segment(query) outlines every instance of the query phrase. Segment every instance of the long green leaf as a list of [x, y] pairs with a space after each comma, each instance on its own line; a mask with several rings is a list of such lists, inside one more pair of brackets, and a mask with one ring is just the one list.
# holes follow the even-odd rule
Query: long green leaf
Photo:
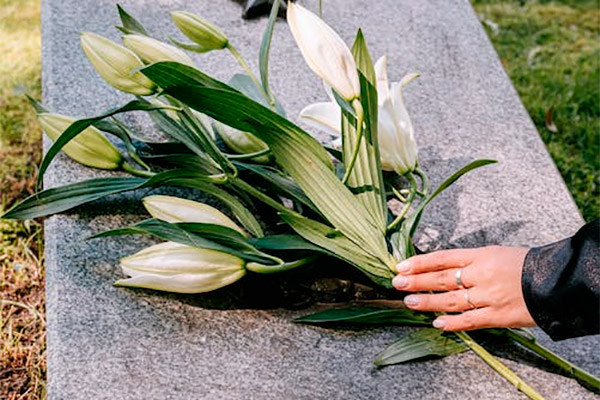
[[314, 138], [286, 119], [237, 92], [190, 85], [171, 86], [172, 78], [162, 81], [163, 70], [168, 69], [167, 77], [177, 74], [178, 65], [171, 63], [157, 63], [145, 68], [141, 71], [162, 88], [168, 94], [195, 109], [221, 122], [238, 129], [253, 133], [269, 145], [278, 163], [298, 184], [315, 205], [328, 220], [362, 249], [390, 265], [394, 263], [387, 251], [387, 245], [378, 224], [370, 218], [367, 210], [338, 179], [331, 170], [331, 161], [326, 151]]
[[165, 108], [165, 106], [155, 105], [144, 101], [134, 100], [122, 107], [111, 109], [96, 117], [81, 119], [74, 122], [63, 132], [53, 144], [45, 155], [39, 168], [38, 183], [41, 186], [42, 179], [44, 174], [51, 162], [61, 149], [71, 140], [84, 130], [96, 122], [114, 115], [121, 113], [133, 111], [148, 111]]
[[430, 326], [433, 318], [428, 314], [408, 309], [387, 309], [367, 307], [354, 307], [350, 308], [330, 309], [297, 318], [293, 322], [318, 325], [339, 324], [371, 324], [378, 325], [382, 324], [386, 325], [393, 324], [424, 326]]
[[170, 170], [158, 174], [148, 179], [138, 178], [98, 178], [46, 190], [37, 193], [17, 204], [4, 214], [1, 218], [28, 219], [42, 217], [65, 211], [86, 203], [111, 195], [148, 187], [172, 186], [185, 187], [199, 190], [215, 197], [229, 207], [236, 218], [250, 233], [257, 237], [264, 236], [263, 230], [251, 211], [244, 206], [238, 199], [224, 190], [209, 182], [206, 176], [196, 171], [176, 170]]
[[[357, 65], [361, 87], [361, 104], [364, 111], [364, 120], [363, 137], [360, 144], [357, 158], [347, 183], [351, 190], [364, 205], [377, 223], [380, 230], [385, 231], [387, 220], [387, 209], [377, 136], [377, 126], [378, 110], [375, 71], [368, 49], [361, 30], [359, 30], [352, 48], [352, 52]], [[342, 129], [344, 163], [348, 169], [357, 140], [356, 120], [353, 113], [343, 112]]]
[[142, 187], [146, 181], [144, 178], [96, 178], [56, 188], [44, 190], [29, 197], [14, 206], [0, 218], [17, 219], [31, 219], [59, 213], [106, 196], [136, 189]]
[[275, 0], [272, 6], [268, 22], [263, 35], [259, 55], [259, 67], [262, 85], [265, 93], [270, 100], [275, 101], [269, 85], [268, 78], [268, 71], [269, 55], [273, 33], [280, 6], [280, 0]]
[[441, 185], [430, 195], [428, 196], [426, 200], [421, 203], [416, 211], [408, 217], [403, 226], [409, 229], [411, 238], [417, 227], [424, 209], [427, 205], [441, 193], [455, 182], [461, 177], [467, 173], [477, 168], [496, 163], [496, 160], [483, 159], [474, 161], [468, 164], [443, 181]]
[[278, 234], [276, 235], [271, 235], [256, 239], [250, 238], [249, 242], [257, 248], [265, 250], [277, 250], [284, 251], [299, 250], [319, 252], [329, 254], [331, 253], [320, 247], [315, 245], [299, 236], [291, 234]]
[[375, 359], [374, 364], [381, 367], [382, 366], [397, 364], [422, 358], [432, 356], [442, 357], [467, 351], [469, 347], [458, 341], [451, 335], [444, 334], [443, 331], [433, 328], [427, 328], [412, 333], [404, 337], [387, 348]]

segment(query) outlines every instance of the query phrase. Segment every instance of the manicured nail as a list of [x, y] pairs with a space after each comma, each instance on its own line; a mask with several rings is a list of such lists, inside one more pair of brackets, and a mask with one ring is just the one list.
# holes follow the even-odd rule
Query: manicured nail
[[404, 303], [408, 306], [415, 306], [419, 304], [419, 296], [413, 295], [409, 295], [404, 298]]
[[403, 276], [397, 275], [397, 276], [393, 278], [392, 283], [395, 288], [400, 289], [401, 289], [407, 286], [408, 284], [408, 278]]
[[445, 327], [446, 323], [444, 319], [438, 318], [433, 321], [433, 327], [435, 328], [442, 329]]
[[409, 271], [410, 269], [410, 262], [407, 260], [405, 260], [396, 265], [396, 269], [398, 273], [405, 273]]

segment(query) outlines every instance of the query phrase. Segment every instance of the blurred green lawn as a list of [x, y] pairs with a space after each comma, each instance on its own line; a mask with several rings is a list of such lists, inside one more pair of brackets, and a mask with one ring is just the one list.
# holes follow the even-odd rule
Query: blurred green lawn
[[[473, 4], [501, 59], [586, 220], [597, 218], [600, 214], [600, 76], [600, 12], [597, 0], [524, 1], [473, 0]], [[37, 399], [44, 396], [45, 356], [43, 310], [43, 272], [41, 230], [38, 224], [0, 220], [0, 327], [0, 398]], [[41, 152], [41, 136], [34, 114], [23, 97], [25, 91], [40, 98], [40, 45], [39, 0], [0, 0], [0, 211], [31, 192]], [[38, 313], [28, 313], [32, 308]]]
[[[600, 11], [597, 1], [576, 0], [550, 1], [512, 1], [474, 0], [473, 4], [497, 51], [506, 70], [528, 110], [586, 221], [591, 220], [600, 216], [600, 54]], [[546, 122], [546, 115], [553, 111], [553, 118]], [[556, 128], [552, 129], [552, 121]]]

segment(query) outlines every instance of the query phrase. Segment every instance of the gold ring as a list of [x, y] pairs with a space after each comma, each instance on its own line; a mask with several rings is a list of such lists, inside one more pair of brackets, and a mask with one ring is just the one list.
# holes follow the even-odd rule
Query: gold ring
[[471, 300], [469, 294], [469, 289], [465, 289], [465, 299], [467, 303], [470, 307], [472, 309], [478, 308], [471, 302]]

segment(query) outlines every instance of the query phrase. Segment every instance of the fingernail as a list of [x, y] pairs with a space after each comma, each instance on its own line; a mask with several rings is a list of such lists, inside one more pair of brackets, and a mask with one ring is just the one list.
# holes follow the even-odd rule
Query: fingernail
[[393, 286], [398, 289], [401, 289], [407, 286], [408, 284], [408, 278], [403, 276], [397, 275], [399, 276], [394, 277], [392, 281]]
[[396, 269], [398, 273], [405, 273], [409, 271], [410, 269], [410, 262], [407, 260], [405, 260], [396, 265]]
[[404, 303], [408, 306], [415, 306], [419, 304], [419, 296], [413, 295], [409, 295], [404, 298]]
[[433, 321], [433, 327], [435, 328], [442, 329], [445, 327], [446, 323], [444, 319], [438, 318]]

